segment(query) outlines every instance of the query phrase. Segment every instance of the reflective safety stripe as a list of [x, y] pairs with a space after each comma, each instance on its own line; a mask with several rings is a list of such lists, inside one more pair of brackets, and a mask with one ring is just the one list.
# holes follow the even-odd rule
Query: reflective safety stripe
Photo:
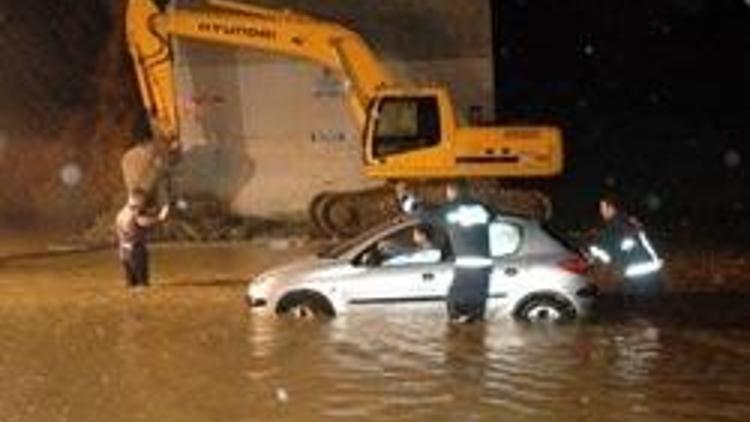
[[645, 249], [653, 261], [660, 261], [659, 257], [658, 256], [647, 238], [644, 232], [640, 231], [638, 234], [639, 239]]
[[607, 264], [611, 263], [612, 260], [610, 256], [606, 251], [601, 248], [597, 246], [590, 246], [589, 250], [591, 254], [594, 258], [598, 259], [604, 263]]
[[446, 217], [447, 222], [451, 224], [457, 224], [463, 227], [468, 227], [480, 224], [488, 224], [490, 217], [489, 213], [485, 209], [485, 208], [479, 205], [462, 205], [455, 210], [447, 214]]
[[460, 256], [455, 259], [455, 265], [459, 267], [470, 268], [479, 268], [488, 267], [493, 265], [493, 261], [489, 258], [477, 256]]
[[636, 245], [636, 241], [632, 238], [628, 237], [623, 239], [620, 245], [621, 250], [626, 252], [632, 250]]
[[654, 273], [658, 271], [662, 268], [663, 264], [662, 260], [654, 260], [656, 261], [644, 262], [630, 265], [626, 268], [625, 272], [625, 276], [630, 277], [639, 277], [647, 275]]
[[625, 270], [625, 275], [628, 277], [638, 277], [648, 275], [658, 271], [663, 267], [663, 261], [658, 256], [643, 231], [638, 233], [638, 238], [641, 244], [649, 256], [649, 262], [641, 262], [629, 265]]

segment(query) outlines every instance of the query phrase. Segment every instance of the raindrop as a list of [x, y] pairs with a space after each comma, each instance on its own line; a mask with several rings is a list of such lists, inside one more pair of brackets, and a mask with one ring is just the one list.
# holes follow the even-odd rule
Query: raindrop
[[711, 281], [715, 284], [723, 284], [725, 281], [723, 274], [719, 273], [715, 273], [713, 276]]
[[[740, 166], [742, 161], [741, 154], [737, 151], [733, 149], [725, 151], [724, 158], [724, 163], [726, 167], [730, 168], [736, 168]], [[750, 2], [750, 0], [746, 1]]]
[[750, 7], [750, 0], [744, 0], [746, 5], [749, 7]]
[[278, 401], [282, 403], [286, 403], [289, 399], [287, 391], [283, 388], [277, 388], [276, 391], [276, 397]]
[[583, 51], [587, 56], [591, 56], [595, 53], [595, 49], [593, 45], [589, 43], [587, 43], [584, 47]]
[[662, 207], [662, 201], [660, 197], [655, 193], [650, 193], [646, 196], [645, 201], [645, 203], [649, 210], [653, 211], [657, 211], [658, 210]]
[[644, 339], [647, 340], [654, 341], [658, 341], [659, 337], [659, 330], [653, 327], [649, 327], [644, 330], [643, 335]]
[[83, 175], [81, 168], [77, 164], [73, 163], [68, 163], [63, 166], [60, 171], [59, 175], [62, 182], [68, 187], [75, 187], [81, 182]]
[[607, 176], [604, 181], [604, 183], [607, 187], [611, 188], [615, 186], [616, 186], [617, 182], [615, 177], [613, 176]]
[[187, 201], [183, 198], [181, 198], [177, 200], [175, 204], [176, 208], [181, 211], [187, 211], [189, 207], [189, 205]]

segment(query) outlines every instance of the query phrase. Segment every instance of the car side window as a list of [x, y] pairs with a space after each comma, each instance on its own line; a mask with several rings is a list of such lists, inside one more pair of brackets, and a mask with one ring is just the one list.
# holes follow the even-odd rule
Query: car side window
[[432, 229], [428, 226], [420, 224], [402, 229], [377, 241], [366, 250], [360, 260], [363, 264], [371, 266], [401, 266], [417, 264], [439, 263], [445, 255], [439, 246], [434, 242]]
[[496, 221], [490, 224], [489, 228], [490, 250], [492, 257], [500, 257], [512, 254], [519, 249], [521, 241], [521, 230], [519, 226], [509, 223], [501, 221]]

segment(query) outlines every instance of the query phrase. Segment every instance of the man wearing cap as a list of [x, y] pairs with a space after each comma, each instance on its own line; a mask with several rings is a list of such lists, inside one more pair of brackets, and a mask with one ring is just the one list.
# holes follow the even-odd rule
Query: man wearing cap
[[118, 242], [119, 256], [125, 272], [127, 285], [131, 287], [146, 287], [149, 283], [149, 275], [147, 239], [148, 228], [167, 219], [169, 212], [169, 206], [164, 204], [157, 216], [147, 215], [146, 210], [146, 193], [139, 189], [134, 189], [129, 195], [126, 205], [120, 210], [116, 217], [115, 228]]

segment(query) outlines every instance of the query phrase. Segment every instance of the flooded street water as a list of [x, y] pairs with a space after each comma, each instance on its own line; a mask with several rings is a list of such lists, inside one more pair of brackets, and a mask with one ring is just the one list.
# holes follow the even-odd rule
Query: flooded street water
[[263, 268], [298, 254], [298, 250], [271, 250], [257, 246], [160, 247], [153, 256], [155, 285], [142, 293], [126, 292], [112, 251], [0, 261], [0, 421], [320, 421], [343, 420], [390, 421], [584, 421], [747, 421], [750, 417], [750, 309], [741, 295], [671, 296], [666, 308], [631, 311], [606, 306], [597, 321], [561, 326], [530, 326], [509, 321], [465, 327], [449, 327], [442, 313], [370, 313], [339, 318], [328, 322], [279, 320], [250, 316], [243, 302], [244, 279]]

